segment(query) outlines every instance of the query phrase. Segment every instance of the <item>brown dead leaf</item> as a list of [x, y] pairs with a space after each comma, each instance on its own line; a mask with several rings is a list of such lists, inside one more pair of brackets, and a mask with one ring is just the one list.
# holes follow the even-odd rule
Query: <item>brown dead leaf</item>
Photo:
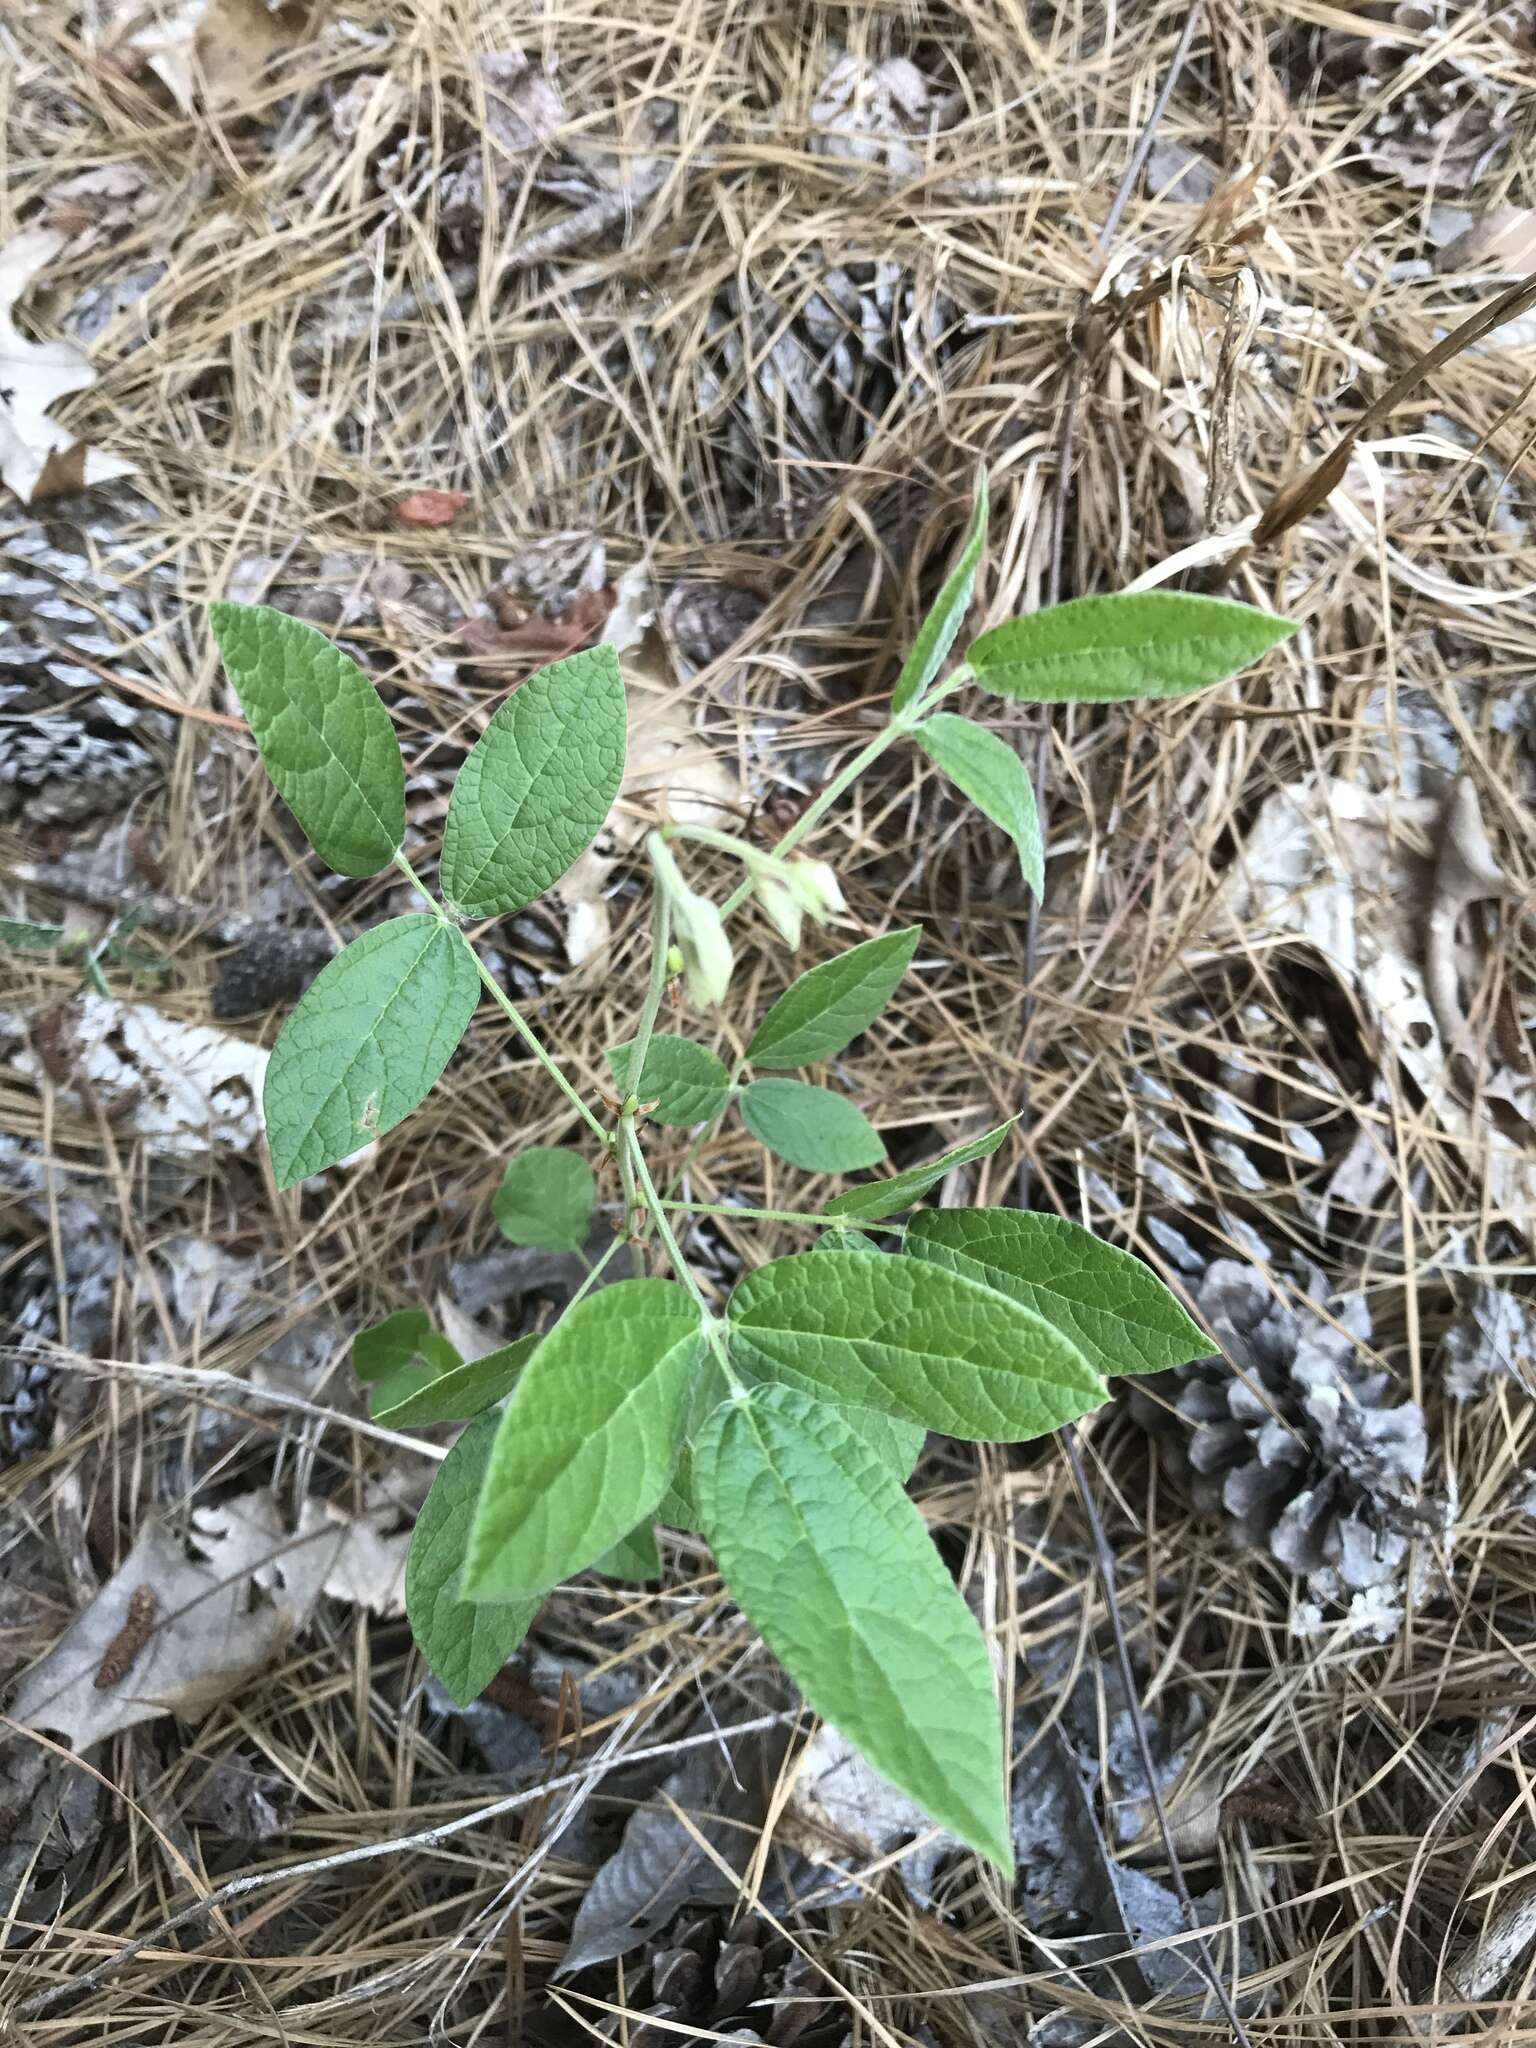
[[514, 664], [521, 668], [563, 658], [594, 643], [615, 603], [614, 586], [606, 584], [595, 590], [578, 592], [554, 617], [533, 611], [510, 625], [479, 617], [464, 620], [456, 631], [460, 643], [489, 663]]
[[406, 495], [395, 506], [395, 516], [404, 524], [417, 527], [434, 528], [447, 526], [469, 502], [469, 495], [464, 491], [424, 488]]

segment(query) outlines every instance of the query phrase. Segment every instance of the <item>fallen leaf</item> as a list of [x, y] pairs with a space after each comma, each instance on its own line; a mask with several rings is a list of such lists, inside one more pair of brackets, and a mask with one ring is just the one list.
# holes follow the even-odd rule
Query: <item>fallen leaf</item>
[[1442, 247], [1435, 256], [1435, 268], [1441, 272], [1473, 270], [1522, 277], [1536, 272], [1536, 207], [1503, 207], [1490, 212]]
[[36, 342], [18, 332], [13, 319], [14, 306], [31, 283], [64, 246], [66, 237], [47, 228], [30, 228], [0, 246], [0, 479], [26, 504], [130, 474], [133, 465], [86, 447], [47, 414], [61, 398], [89, 388], [97, 378], [85, 355], [67, 340]]
[[[64, 1010], [54, 1041], [60, 1085], [88, 1088], [108, 1111], [120, 1114], [125, 1125], [163, 1153], [198, 1154], [217, 1149], [249, 1150], [260, 1141], [264, 1129], [260, 1107], [268, 1055], [260, 1046], [208, 1027], [188, 1024], [144, 1004], [128, 1003], [87, 991]], [[43, 1062], [35, 1049], [16, 1054], [14, 1063], [24, 1072], [36, 1072]]]
[[[1485, 1186], [1488, 1203], [1525, 1236], [1536, 1213], [1536, 1160], [1500, 1128], [1488, 1111], [1495, 1094], [1530, 1121], [1536, 1118], [1536, 1092], [1527, 1078], [1496, 1068], [1483, 1075], [1475, 1101], [1464, 1100], [1454, 1046], [1445, 1042], [1425, 969], [1425, 931], [1435, 897], [1437, 866], [1411, 842], [1433, 843], [1448, 821], [1438, 800], [1376, 795], [1343, 779], [1316, 778], [1278, 790], [1265, 801], [1233, 868], [1222, 902], [1247, 948], [1286, 936], [1318, 953], [1357, 996], [1374, 1025], [1388, 1069], [1393, 1063], [1408, 1075], [1424, 1099], [1425, 1108]], [[1483, 858], [1462, 814], [1446, 855], [1443, 902], [1477, 884], [1471, 869], [1461, 872], [1468, 853]]]
[[534, 610], [512, 625], [501, 625], [494, 620], [474, 616], [463, 621], [456, 631], [460, 643], [486, 662], [513, 663], [522, 668], [559, 659], [587, 647], [597, 638], [615, 602], [615, 592], [610, 584], [596, 590], [579, 592], [553, 617]]
[[[559, 1974], [564, 1976], [625, 1954], [664, 1927], [690, 1901], [725, 1901], [736, 1897], [741, 1886], [728, 1872], [743, 1873], [754, 1852], [787, 1744], [786, 1732], [774, 1727], [741, 1740], [696, 1748], [628, 1822], [618, 1850], [599, 1870], [581, 1903]], [[718, 1861], [707, 1854], [700, 1841], [713, 1848]], [[731, 1717], [721, 1717], [721, 1727], [734, 1725]]]
[[[24, 1727], [56, 1730], [80, 1751], [133, 1725], [174, 1713], [193, 1720], [239, 1688], [271, 1660], [288, 1634], [288, 1622], [275, 1607], [253, 1607], [253, 1579], [246, 1568], [228, 1572], [190, 1560], [164, 1524], [147, 1520], [123, 1564], [55, 1646], [22, 1680], [9, 1714]], [[123, 1638], [135, 1599], [147, 1585], [155, 1595], [157, 1618], [131, 1667], [116, 1684], [98, 1687], [97, 1678], [112, 1647]]]
[[301, 1504], [297, 1529], [289, 1531], [272, 1490], [261, 1488], [223, 1503], [193, 1509], [194, 1543], [223, 1575], [247, 1574], [265, 1591], [286, 1626], [296, 1631], [308, 1624], [322, 1595], [335, 1598], [388, 1618], [404, 1613], [404, 1570], [411, 1528], [396, 1529], [402, 1518], [402, 1502], [380, 1489], [369, 1489], [362, 1514], [351, 1515], [334, 1503], [307, 1499]]
[[273, 58], [296, 46], [311, 33], [321, 8], [309, 0], [287, 0], [287, 4], [268, 5], [266, 0], [119, 0], [103, 36], [111, 53], [125, 72], [146, 66], [159, 78], [183, 112], [192, 112], [201, 96], [209, 106], [232, 106], [249, 98]]
[[395, 507], [396, 517], [404, 524], [419, 527], [434, 528], [447, 526], [469, 502], [469, 495], [462, 491], [425, 488], [409, 494], [400, 500]]

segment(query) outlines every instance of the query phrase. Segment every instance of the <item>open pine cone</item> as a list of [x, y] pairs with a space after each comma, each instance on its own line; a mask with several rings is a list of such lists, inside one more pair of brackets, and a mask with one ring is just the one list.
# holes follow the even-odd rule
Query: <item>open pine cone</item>
[[[1511, 4], [1463, 4], [1463, 0], [1402, 0], [1359, 10], [1380, 20], [1381, 32], [1372, 38], [1330, 29], [1320, 39], [1324, 74], [1369, 115], [1359, 144], [1370, 161], [1411, 188], [1456, 194], [1468, 192], [1505, 152], [1515, 132], [1515, 105], [1521, 90], [1514, 74], [1536, 46], [1536, 11], [1524, 0]], [[1446, 45], [1425, 70], [1424, 57]]]
[[1158, 1438], [1166, 1470], [1186, 1484], [1197, 1509], [1225, 1515], [1239, 1546], [1263, 1549], [1306, 1581], [1313, 1598], [1335, 1602], [1390, 1581], [1402, 1567], [1418, 1517], [1413, 1500], [1424, 1475], [1427, 1446], [1423, 1411], [1413, 1402], [1395, 1402], [1392, 1376], [1360, 1365], [1356, 1353], [1372, 1334], [1365, 1296], [1347, 1296], [1322, 1315], [1326, 1289], [1321, 1273], [1309, 1267], [1301, 1306], [1280, 1298], [1256, 1266], [1223, 1258], [1212, 1263], [1197, 1291], [1198, 1312], [1226, 1353], [1131, 1386], [1132, 1410]]

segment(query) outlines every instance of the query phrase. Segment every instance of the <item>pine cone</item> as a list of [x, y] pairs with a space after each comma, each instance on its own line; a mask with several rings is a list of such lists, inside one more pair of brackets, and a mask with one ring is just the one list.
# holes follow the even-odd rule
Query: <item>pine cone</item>
[[[1459, 0], [1402, 0], [1377, 9], [1383, 32], [1374, 38], [1327, 30], [1321, 40], [1324, 73], [1352, 100], [1372, 112], [1359, 144], [1370, 161], [1411, 188], [1458, 194], [1467, 192], [1496, 163], [1513, 139], [1519, 86], [1508, 76], [1523, 52], [1536, 45], [1536, 11], [1527, 4], [1466, 6]], [[1417, 76], [1426, 52], [1445, 42], [1448, 52]], [[1482, 17], [1480, 30], [1468, 35], [1468, 12]]]
[[1224, 1258], [1212, 1264], [1196, 1293], [1199, 1314], [1226, 1353], [1131, 1386], [1132, 1411], [1158, 1436], [1166, 1469], [1185, 1483], [1198, 1510], [1225, 1514], [1240, 1547], [1262, 1548], [1306, 1581], [1313, 1598], [1334, 1602], [1388, 1582], [1401, 1568], [1420, 1515], [1412, 1503], [1425, 1469], [1427, 1446], [1423, 1412], [1413, 1401], [1392, 1404], [1393, 1377], [1361, 1367], [1355, 1354], [1372, 1336], [1366, 1297], [1343, 1296], [1324, 1319], [1325, 1283], [1317, 1268], [1305, 1268], [1303, 1305], [1280, 1299], [1256, 1266]]
[[[725, 2038], [769, 2044], [769, 2048], [786, 2048], [801, 2040], [818, 2016], [809, 1973], [786, 1939], [751, 1918], [729, 1928], [721, 1915], [688, 1911], [646, 1949], [650, 1983], [638, 1976], [631, 2016], [668, 2024], [634, 2026], [628, 2036], [633, 2048], [667, 2048], [695, 2027], [713, 2030]], [[764, 2009], [775, 1995], [793, 1994], [769, 2013]], [[757, 2027], [736, 2022], [752, 2006]]]

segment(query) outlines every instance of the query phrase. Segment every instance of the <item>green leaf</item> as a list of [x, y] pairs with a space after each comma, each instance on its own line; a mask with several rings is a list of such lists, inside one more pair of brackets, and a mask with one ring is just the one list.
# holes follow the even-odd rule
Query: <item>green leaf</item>
[[836, 1227], [832, 1227], [822, 1232], [811, 1249], [821, 1251], [839, 1251], [881, 1253], [882, 1248], [877, 1241], [861, 1231]]
[[644, 1076], [639, 1086], [631, 1083], [633, 1040], [608, 1050], [607, 1058], [619, 1089], [656, 1105], [650, 1113], [655, 1122], [665, 1125], [689, 1126], [712, 1120], [724, 1106], [730, 1091], [729, 1073], [717, 1054], [681, 1036], [659, 1034], [652, 1037], [646, 1056]]
[[1296, 629], [1290, 622], [1248, 606], [1214, 598], [1161, 591], [1083, 597], [1007, 623], [979, 636], [966, 656], [982, 689], [1033, 702], [1103, 701], [1180, 696], [1220, 681], [1252, 662]]
[[788, 1079], [766, 1079], [752, 1082], [739, 1097], [739, 1107], [746, 1126], [768, 1149], [795, 1166], [816, 1172], [846, 1172], [873, 1165], [886, 1157], [885, 1143], [856, 1105], [830, 1090]]
[[657, 1508], [676, 1465], [683, 1403], [701, 1339], [700, 1310], [681, 1285], [658, 1279], [623, 1280], [577, 1302], [541, 1341], [505, 1407], [471, 1538], [463, 1588], [470, 1599], [511, 1599], [542, 1592], [589, 1565]]
[[648, 1521], [639, 1526], [598, 1559], [593, 1569], [604, 1576], [637, 1583], [653, 1582], [661, 1576], [661, 1567], [654, 1526]]
[[839, 1412], [786, 1388], [758, 1390], [715, 1411], [695, 1452], [694, 1469], [704, 1530], [731, 1593], [810, 1704], [933, 1818], [1011, 1875], [1012, 1857], [1004, 1794], [1001, 1728], [990, 1657], [980, 1630], [929, 1539], [921, 1517], [889, 1469]]
[[394, 1427], [429, 1424], [475, 1417], [502, 1400], [513, 1388], [541, 1339], [537, 1333], [523, 1337], [478, 1359], [460, 1362], [433, 1374], [419, 1385], [391, 1392], [387, 1401], [382, 1388], [375, 1394], [372, 1419]]
[[48, 952], [63, 944], [67, 936], [65, 926], [0, 916], [0, 944], [13, 950], [29, 952]]
[[433, 1334], [432, 1318], [424, 1308], [416, 1307], [397, 1311], [355, 1336], [351, 1348], [351, 1361], [356, 1377], [365, 1382], [380, 1380], [418, 1361], [423, 1340]]
[[319, 630], [271, 608], [219, 602], [209, 606], [210, 622], [225, 665], [272, 781], [323, 860], [344, 875], [369, 876], [389, 864], [404, 839], [404, 772], [399, 748], [388, 713], [368, 676]]
[[1043, 850], [1035, 795], [1028, 771], [1016, 751], [996, 734], [961, 717], [941, 712], [933, 715], [914, 730], [915, 741], [975, 805], [1014, 840], [1025, 879], [1038, 896], [1044, 892]]
[[747, 1059], [768, 1068], [794, 1068], [838, 1054], [877, 1017], [893, 993], [914, 954], [922, 932], [915, 925], [895, 931], [856, 946], [801, 975], [771, 1006], [748, 1047]]
[[518, 1155], [508, 1164], [492, 1204], [494, 1218], [503, 1236], [517, 1246], [580, 1250], [589, 1233], [596, 1189], [594, 1173], [583, 1156], [567, 1148], [537, 1147]]
[[988, 510], [987, 478], [984, 470], [978, 472], [975, 502], [956, 564], [920, 628], [893, 692], [891, 709], [893, 717], [908, 709], [929, 686], [956, 638], [970, 604], [987, 530]]
[[470, 1530], [500, 1418], [484, 1414], [469, 1425], [449, 1451], [437, 1473], [413, 1532], [405, 1573], [406, 1612], [414, 1638], [425, 1659], [456, 1704], [465, 1706], [478, 1696], [525, 1637], [542, 1604], [542, 1598], [506, 1603], [471, 1602], [459, 1597], [458, 1587]]
[[736, 1288], [729, 1308], [731, 1357], [741, 1376], [790, 1385], [825, 1401], [869, 1408], [957, 1437], [985, 1441], [1021, 1441], [1048, 1432], [1096, 1407], [1108, 1396], [1101, 1378], [1074, 1344], [1041, 1316], [993, 1289], [926, 1261], [819, 1250], [785, 1257], [750, 1273]]
[[827, 1203], [824, 1213], [829, 1218], [849, 1217], [861, 1221], [875, 1221], [912, 1205], [952, 1169], [995, 1153], [1016, 1119], [1010, 1120], [975, 1139], [964, 1143], [919, 1166], [910, 1168], [888, 1179], [850, 1188]]
[[321, 971], [287, 1021], [270, 1055], [264, 1090], [264, 1115], [277, 1186], [287, 1187], [347, 1157], [403, 1120], [424, 1099], [452, 1056], [475, 1009], [480, 987], [475, 962], [462, 936], [432, 915], [398, 917], [363, 933]]
[[622, 780], [626, 746], [626, 696], [615, 652], [605, 645], [553, 662], [522, 683], [501, 706], [462, 767], [453, 788], [443, 838], [439, 881], [449, 903], [468, 916], [485, 917], [516, 911], [546, 891], [587, 850], [606, 819]]
[[909, 1252], [1006, 1293], [1062, 1330], [1101, 1374], [1159, 1371], [1212, 1355], [1215, 1343], [1186, 1313], [1174, 1295], [1141, 1260], [1094, 1237], [1089, 1231], [1063, 1218], [1010, 1209], [938, 1209], [919, 1214], [908, 1228], [904, 1245]]

